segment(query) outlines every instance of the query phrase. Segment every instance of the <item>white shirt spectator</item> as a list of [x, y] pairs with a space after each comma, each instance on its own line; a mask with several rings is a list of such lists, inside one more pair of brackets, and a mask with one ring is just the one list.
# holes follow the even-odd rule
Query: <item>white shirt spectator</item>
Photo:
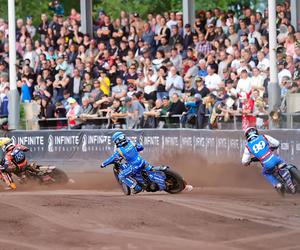
[[178, 54], [174, 57], [170, 57], [170, 60], [174, 66], [175, 66], [178, 71], [180, 71], [182, 68], [182, 56]]
[[282, 82], [282, 78], [285, 77], [293, 78], [292, 77], [292, 75], [290, 71], [286, 69], [281, 70], [278, 74], [278, 79], [280, 84]]
[[170, 70], [170, 74], [168, 76], [166, 80], [166, 89], [169, 93], [169, 96], [171, 96], [174, 94], [172, 93], [177, 93], [180, 97], [182, 94], [182, 92], [184, 85], [182, 77], [177, 74], [177, 70], [173, 65]]
[[249, 93], [251, 89], [251, 81], [250, 77], [245, 78], [247, 79], [239, 79], [236, 90], [237, 90], [238, 95], [239, 94], [243, 92], [245, 93]]
[[173, 26], [177, 25], [177, 21], [176, 20], [172, 20], [172, 19], [168, 21], [167, 24], [166, 24], [169, 29], [172, 30], [172, 26]]
[[207, 75], [205, 78], [205, 84], [207, 88], [213, 91], [213, 90], [217, 90], [219, 87], [220, 82], [221, 84], [221, 80], [220, 76], [215, 73], [211, 75]]
[[254, 89], [258, 89], [260, 93], [261, 98], [263, 95], [264, 84], [264, 80], [265, 78], [261, 75], [257, 75], [259, 76], [252, 76], [250, 79], [251, 83], [251, 87], [252, 91]]
[[148, 78], [149, 77], [145, 77], [144, 82], [145, 80], [145, 84], [144, 91], [146, 94], [150, 94], [151, 92], [156, 91], [157, 87], [156, 87], [155, 83], [157, 79], [157, 74], [153, 74], [153, 75]]
[[257, 67], [260, 71], [265, 71], [269, 68], [270, 64], [270, 63], [269, 59], [265, 58], [263, 58], [262, 61], [259, 61]]
[[241, 63], [240, 64], [240, 59], [234, 59], [231, 63], [231, 67], [235, 70], [236, 70], [240, 67]]
[[33, 70], [35, 68], [36, 64], [38, 61], [38, 56], [36, 52], [34, 51], [29, 51], [25, 52], [25, 53], [23, 57], [23, 60], [29, 59], [30, 61], [30, 66]]

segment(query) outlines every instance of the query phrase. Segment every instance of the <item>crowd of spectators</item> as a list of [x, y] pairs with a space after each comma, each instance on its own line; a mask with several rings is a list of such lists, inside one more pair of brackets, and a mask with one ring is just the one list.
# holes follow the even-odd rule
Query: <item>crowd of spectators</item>
[[[232, 119], [232, 115], [239, 115], [243, 126], [256, 125], [260, 128], [268, 127], [267, 108], [269, 74], [268, 11], [261, 13], [245, 7], [240, 16], [232, 11], [225, 12], [217, 8], [205, 11], [201, 10], [196, 12], [195, 24], [183, 23], [183, 13], [171, 11], [159, 14], [149, 13], [145, 19], [141, 18], [138, 12], [131, 13], [121, 12], [119, 18], [114, 20], [101, 9], [94, 21], [94, 37], [81, 33], [80, 15], [74, 8], [68, 17], [61, 11], [50, 16], [41, 13], [39, 26], [33, 26], [33, 19], [40, 18], [28, 16], [25, 20], [19, 18], [16, 22], [18, 63], [17, 68], [17, 85], [21, 98], [20, 103], [38, 106], [36, 116], [50, 126], [49, 118], [67, 118], [68, 121], [60, 120], [54, 124], [60, 129], [68, 124], [71, 128], [112, 127], [139, 128], [171, 127], [180, 122], [183, 127], [216, 128]], [[278, 67], [278, 75], [282, 99], [281, 112], [285, 111], [285, 94], [299, 92], [300, 82], [300, 35], [290, 23], [290, 7], [289, 0], [277, 5], [278, 47], [277, 51]], [[8, 25], [6, 21], [0, 18], [0, 123], [4, 123], [8, 113], [7, 107], [9, 87], [8, 69], [9, 63]]]

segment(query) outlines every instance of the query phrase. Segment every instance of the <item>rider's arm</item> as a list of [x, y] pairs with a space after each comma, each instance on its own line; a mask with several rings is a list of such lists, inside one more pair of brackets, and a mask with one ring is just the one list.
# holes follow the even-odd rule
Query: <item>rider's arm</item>
[[249, 165], [249, 164], [251, 160], [251, 154], [248, 149], [249, 148], [245, 147], [244, 152], [242, 158], [242, 164], [245, 166]]
[[144, 150], [144, 148], [142, 144], [136, 143], [135, 148], [136, 146], [137, 151], [140, 152]]
[[268, 141], [270, 145], [270, 147], [278, 148], [280, 144], [280, 142], [276, 139], [268, 135], [265, 135], [265, 137]]
[[14, 146], [22, 151], [26, 152], [29, 151], [29, 148], [25, 146], [20, 144], [17, 144]]
[[112, 163], [121, 157], [118, 151], [115, 151], [113, 155], [112, 155], [102, 163], [102, 166], [105, 167], [110, 164]]

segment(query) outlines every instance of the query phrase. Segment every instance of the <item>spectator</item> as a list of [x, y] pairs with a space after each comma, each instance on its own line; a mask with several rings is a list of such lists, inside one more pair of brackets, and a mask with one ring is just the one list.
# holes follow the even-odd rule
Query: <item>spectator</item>
[[42, 96], [41, 99], [41, 108], [39, 116], [40, 119], [54, 118], [55, 109], [56, 109], [55, 105], [52, 104], [50, 98], [49, 98], [46, 96]]
[[116, 87], [115, 85], [112, 89], [112, 97], [115, 99], [120, 99], [126, 96], [127, 92], [127, 86], [123, 84], [123, 81], [122, 76], [117, 76], [116, 79]]
[[141, 118], [143, 117], [144, 109], [142, 105], [137, 100], [133, 101], [131, 97], [125, 97], [125, 100], [127, 120], [126, 119], [127, 127], [128, 129], [137, 128], [139, 128], [141, 123]]
[[8, 120], [8, 113], [9, 115], [8, 108], [8, 99], [9, 87], [5, 87], [3, 91], [2, 93], [1, 91], [0, 98], [1, 102], [0, 107], [0, 125], [3, 129], [3, 126], [7, 124]]
[[262, 74], [261, 73], [258, 68], [253, 68], [252, 70], [252, 74], [253, 74], [250, 80], [251, 82], [251, 90], [258, 89], [260, 93], [260, 97], [263, 97], [264, 91], [265, 89], [263, 83], [264, 85], [264, 78]]
[[149, 111], [145, 111], [144, 114], [144, 123], [143, 127], [146, 128], [156, 128], [158, 125], [158, 119], [157, 119], [160, 115], [161, 110], [162, 106], [162, 101], [161, 99], [157, 99], [155, 102], [155, 106], [154, 107], [150, 107]]
[[155, 101], [156, 99], [157, 92], [157, 87], [155, 83], [158, 77], [156, 73], [154, 72], [153, 68], [149, 68], [145, 75], [144, 80], [144, 96], [146, 101], [150, 100]]
[[26, 19], [26, 27], [27, 31], [29, 34], [31, 38], [35, 38], [34, 37], [36, 33], [36, 28], [33, 26], [32, 21], [32, 17], [30, 16], [29, 15]]
[[205, 84], [207, 88], [211, 91], [214, 91], [218, 89], [221, 83], [221, 79], [220, 76], [215, 73], [215, 69], [210, 64], [207, 68], [208, 75], [205, 78]]
[[166, 96], [168, 96], [168, 93], [166, 89], [167, 70], [168, 69], [164, 66], [163, 66], [159, 68], [158, 75], [157, 79], [155, 83], [157, 90], [157, 99], [161, 99]]
[[208, 54], [212, 49], [212, 48], [211, 44], [207, 41], [205, 39], [205, 35], [203, 33], [199, 33], [198, 38], [198, 42], [195, 46], [195, 49], [198, 54], [204, 54], [202, 55], [207, 56]]
[[69, 83], [69, 78], [65, 72], [65, 70], [61, 68], [60, 70], [59, 68], [58, 74], [55, 75], [55, 79], [53, 83], [53, 99], [56, 104], [57, 101], [61, 101], [63, 99], [63, 95], [65, 88], [66, 90]]
[[171, 31], [172, 35], [170, 38], [170, 45], [171, 47], [175, 47], [176, 43], [177, 45], [178, 43], [183, 45], [184, 41], [183, 42], [183, 38], [179, 33], [179, 29], [177, 23], [176, 25], [172, 25], [171, 27]]
[[202, 78], [200, 77], [196, 77], [195, 80], [196, 85], [195, 94], [200, 94], [202, 98], [206, 97], [210, 92], [210, 90], [206, 87]]
[[181, 71], [182, 67], [182, 57], [178, 52], [177, 48], [173, 47], [175, 48], [172, 48], [171, 53], [170, 61], [173, 65], [174, 66], [175, 66], [178, 71]]
[[144, 30], [141, 37], [143, 41], [150, 45], [150, 46], [154, 46], [154, 39], [155, 33], [150, 29], [150, 25], [149, 23], [145, 23], [144, 26]]
[[183, 113], [182, 117], [181, 118], [181, 123], [184, 128], [188, 124], [196, 125], [196, 119], [200, 103], [201, 99], [201, 95], [199, 94], [197, 94], [194, 96], [189, 97], [187, 101], [184, 103], [187, 111]]
[[185, 34], [183, 38], [183, 47], [185, 50], [189, 47], [192, 46], [193, 42], [193, 36], [194, 34], [191, 29], [191, 25], [188, 23], [186, 24], [185, 25]]
[[246, 97], [248, 98], [245, 98], [242, 104], [242, 129], [246, 129], [248, 127], [252, 127], [256, 125], [256, 118], [253, 114], [254, 108], [254, 101], [252, 98]]
[[108, 109], [107, 116], [110, 117], [111, 124], [111, 128], [122, 128], [126, 125], [125, 120], [127, 114], [126, 113], [124, 107], [119, 99], [114, 99], [112, 106]]
[[69, 82], [68, 85], [68, 89], [73, 97], [74, 98], [76, 99], [78, 103], [81, 103], [80, 97], [83, 89], [83, 82], [80, 75], [79, 71], [76, 67], [73, 71], [73, 77], [71, 77]]
[[244, 98], [249, 92], [250, 94], [251, 88], [251, 80], [248, 74], [247, 70], [243, 69], [241, 73], [240, 78], [237, 85], [237, 89], [236, 89], [239, 96], [242, 96]]
[[181, 115], [184, 111], [185, 113], [186, 109], [184, 103], [180, 100], [180, 96], [176, 93], [173, 93], [172, 96], [172, 101], [169, 109], [167, 115], [170, 116], [177, 115]]
[[182, 91], [184, 86], [182, 77], [177, 74], [177, 70], [173, 65], [170, 70], [170, 75], [167, 77], [166, 82], [166, 86], [165, 88], [168, 93], [169, 96], [173, 96], [174, 93], [177, 93], [178, 96], [181, 96]]
[[81, 107], [80, 106], [74, 98], [70, 97], [69, 96], [68, 100], [67, 100], [70, 106], [70, 108], [66, 115], [66, 116], [68, 119], [68, 123], [71, 129], [78, 129], [81, 127], [81, 123], [79, 119], [77, 118], [79, 118], [82, 111]]
[[[162, 101], [160, 114], [166, 113], [167, 96], [173, 97], [174, 92], [186, 101], [197, 93], [204, 97], [197, 113], [197, 126], [203, 128], [206, 122], [206, 114], [210, 116], [210, 127], [218, 128], [219, 114], [231, 115], [238, 112], [239, 103], [259, 92], [259, 97], [254, 100], [254, 112], [263, 113], [267, 102], [269, 77], [268, 15], [253, 11], [249, 8], [244, 8], [242, 17], [231, 11], [223, 12], [216, 8], [211, 11], [200, 11], [193, 26], [188, 24], [184, 25], [182, 13], [167, 12], [162, 14], [147, 14], [147, 20], [143, 20], [138, 13], [129, 14], [122, 10], [119, 18], [113, 20], [104, 10], [100, 10], [95, 24], [95, 40], [80, 31], [80, 16], [74, 8], [63, 18], [64, 10], [60, 1], [52, 1], [49, 6], [56, 14], [51, 17], [41, 13], [40, 23], [37, 27], [31, 22], [39, 17], [28, 17], [25, 24], [22, 19], [17, 19], [17, 44], [18, 66], [17, 83], [22, 102], [34, 102], [34, 105], [43, 105], [48, 97], [59, 112], [55, 113], [55, 117], [64, 117], [70, 106], [67, 100], [71, 97], [76, 99], [79, 106], [83, 97], [93, 108], [91, 116], [84, 124], [106, 127], [106, 120], [95, 120], [94, 117], [107, 117], [111, 123], [111, 127], [122, 127], [122, 117], [127, 116], [124, 103], [117, 100], [132, 96], [132, 103], [139, 102], [135, 106], [157, 112]], [[300, 84], [300, 50], [298, 44], [300, 35], [290, 23], [287, 6], [277, 8], [279, 36], [277, 54], [278, 62], [278, 73], [284, 105], [286, 93], [294, 93], [298, 91], [296, 84]], [[9, 66], [8, 24], [0, 18], [0, 95], [8, 85], [8, 73]], [[266, 122], [260, 120], [259, 126], [266, 127]], [[146, 124], [138, 120], [134, 127]], [[161, 127], [163, 118], [159, 117], [160, 124], [154, 124]], [[65, 124], [55, 124], [61, 129]], [[242, 107], [250, 106], [251, 100]], [[245, 118], [251, 114], [243, 112]], [[219, 96], [213, 97], [212, 92]], [[255, 101], [264, 98], [262, 102]], [[38, 31], [39, 37], [35, 36]]]

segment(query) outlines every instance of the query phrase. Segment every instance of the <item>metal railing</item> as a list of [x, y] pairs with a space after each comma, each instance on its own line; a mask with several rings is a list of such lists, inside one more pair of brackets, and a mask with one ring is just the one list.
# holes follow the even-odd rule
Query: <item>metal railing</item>
[[[69, 124], [68, 118], [48, 118], [46, 119], [26, 120], [26, 130], [31, 129], [28, 123], [33, 123], [38, 124], [38, 129], [58, 129], [62, 128], [67, 129], [71, 129], [74, 127]], [[234, 114], [230, 115], [229, 121], [224, 121], [224, 114], [218, 114], [216, 119], [218, 119], [218, 129], [232, 129], [236, 130], [238, 129], [242, 129], [242, 114]], [[281, 113], [281, 118], [279, 124], [277, 124], [278, 128], [296, 129], [300, 129], [300, 113]], [[83, 120], [78, 117], [77, 121], [81, 120], [80, 124], [84, 127], [88, 127], [90, 126], [96, 128], [109, 128], [113, 125], [110, 117], [93, 117]], [[164, 115], [164, 116], [155, 117], [155, 119], [162, 121], [169, 126], [172, 126], [172, 128], [183, 128], [181, 121], [182, 115], [176, 115], [168, 116]], [[126, 123], [126, 119], [129, 117], [118, 117], [117, 120], [123, 120], [123, 125], [117, 128], [127, 128]], [[264, 115], [260, 115], [256, 116], [266, 121], [264, 122], [269, 121], [270, 117], [266, 114]], [[210, 114], [205, 114], [206, 118], [209, 119]], [[167, 121], [171, 119], [173, 121], [168, 123]], [[253, 116], [255, 114], [249, 114], [249, 116]]]

